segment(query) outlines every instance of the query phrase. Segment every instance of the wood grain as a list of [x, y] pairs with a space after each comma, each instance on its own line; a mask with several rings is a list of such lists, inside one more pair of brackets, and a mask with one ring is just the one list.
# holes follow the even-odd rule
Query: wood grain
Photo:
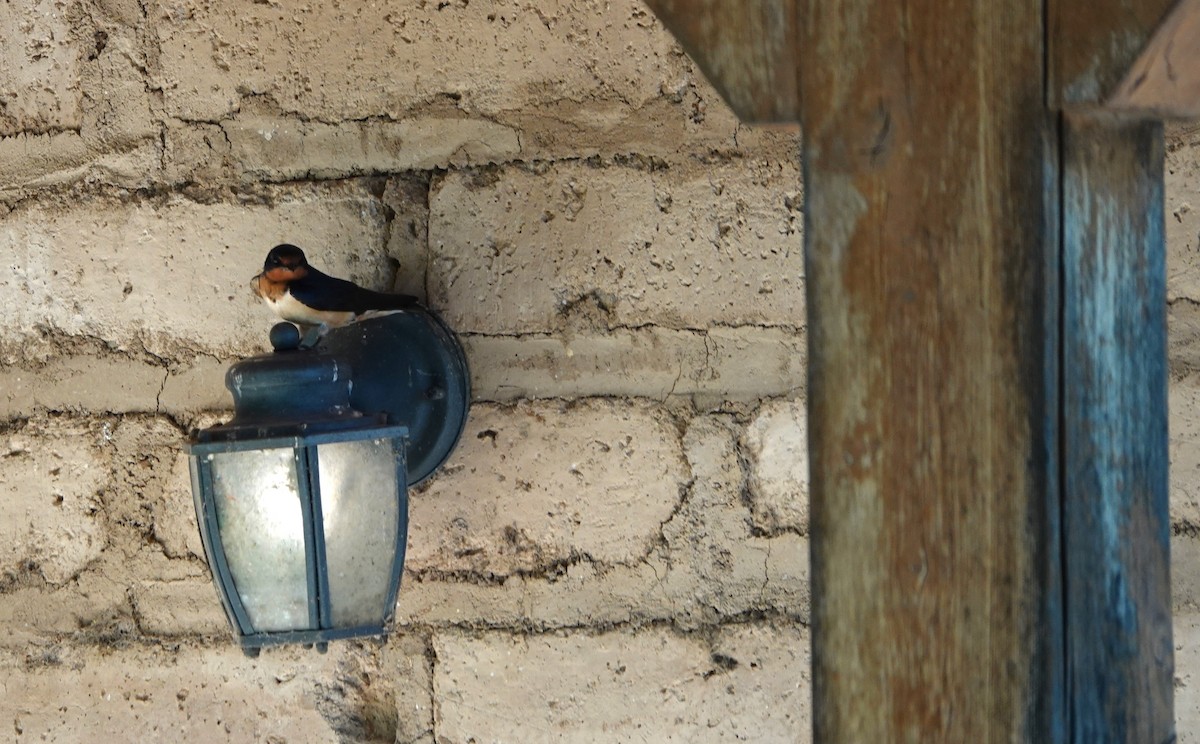
[[800, 20], [810, 358], [815, 741], [826, 742], [910, 742], [1065, 741], [1057, 473], [1057, 200], [1055, 136], [1043, 93], [1043, 6], [1030, 0], [979, 2], [806, 0]]
[[1170, 612], [1166, 331], [1166, 283], [1163, 199], [1163, 139], [1161, 123], [1120, 121], [1107, 114], [1067, 113], [1063, 125], [1063, 241], [1064, 507], [1067, 643], [1071, 733], [1073, 742], [1166, 742], [1174, 735], [1172, 633]]
[[797, 82], [796, 45], [796, 0], [755, 0], [749, 3], [738, 0], [646, 0], [649, 6], [671, 32], [742, 121], [749, 123], [793, 124], [799, 120], [799, 90]]
[[1112, 110], [1127, 111], [1163, 118], [1200, 118], [1200, 0], [1180, 0], [1154, 33], [1149, 43], [1129, 68], [1105, 105]]

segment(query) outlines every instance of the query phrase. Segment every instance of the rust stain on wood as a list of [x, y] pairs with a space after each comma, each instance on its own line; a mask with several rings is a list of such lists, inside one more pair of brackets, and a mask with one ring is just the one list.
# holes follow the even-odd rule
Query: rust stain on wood
[[741, 120], [750, 123], [793, 124], [799, 119], [799, 91], [797, 83], [796, 57], [797, 15], [795, 0], [757, 0], [747, 3], [737, 0], [646, 0], [649, 6], [676, 38]]

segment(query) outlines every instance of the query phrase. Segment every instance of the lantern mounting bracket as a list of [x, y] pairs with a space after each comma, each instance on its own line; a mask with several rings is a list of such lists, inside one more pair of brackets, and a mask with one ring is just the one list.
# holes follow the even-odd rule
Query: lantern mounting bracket
[[386, 414], [390, 423], [406, 425], [409, 429], [407, 452], [409, 486], [416, 485], [433, 473], [445, 460], [456, 445], [465, 425], [470, 396], [469, 374], [465, 354], [453, 333], [438, 316], [423, 310], [408, 310], [381, 315], [329, 330], [313, 348], [345, 360], [352, 370], [353, 384], [350, 393], [351, 406], [366, 415]]

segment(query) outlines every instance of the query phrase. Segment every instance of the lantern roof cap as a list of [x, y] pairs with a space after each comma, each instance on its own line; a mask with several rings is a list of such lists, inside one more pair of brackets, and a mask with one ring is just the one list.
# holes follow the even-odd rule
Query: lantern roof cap
[[352, 367], [343, 357], [319, 348], [299, 348], [299, 332], [291, 323], [281, 323], [272, 328], [271, 336], [274, 352], [248, 358], [231, 365], [226, 374], [225, 383], [234, 398], [235, 416], [227, 423], [197, 433], [197, 442], [206, 442], [293, 436], [386, 424], [385, 416], [366, 417], [351, 406]]

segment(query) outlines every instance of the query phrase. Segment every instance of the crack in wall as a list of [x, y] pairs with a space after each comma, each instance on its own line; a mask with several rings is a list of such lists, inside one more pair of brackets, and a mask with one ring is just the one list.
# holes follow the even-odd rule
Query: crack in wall
[[164, 369], [163, 376], [161, 383], [155, 397], [155, 415], [161, 415], [161, 399], [164, 392], [170, 376], [170, 369]]
[[[664, 156], [615, 151], [602, 156], [550, 155], [532, 159], [521, 156], [488, 155], [483, 163], [456, 163], [452, 153], [442, 164], [420, 168], [352, 167], [328, 172], [309, 169], [299, 175], [251, 167], [243, 172], [266, 184], [285, 184], [295, 182], [323, 182], [359, 178], [385, 177], [421, 172], [467, 172], [490, 167], [514, 167], [536, 170], [540, 168], [576, 164], [599, 168], [625, 168], [644, 171], [662, 170], [694, 163], [707, 167], [717, 163], [738, 161], [746, 156], [740, 152], [728, 153], [711, 150], [704, 155], [686, 154], [671, 158], [674, 164]], [[186, 170], [187, 162], [176, 162], [170, 155], [167, 123], [174, 122], [185, 128], [200, 127], [217, 127], [230, 150], [234, 147], [226, 126], [237, 119], [238, 110], [212, 119], [184, 117], [177, 115], [158, 115], [154, 120], [159, 130], [155, 136], [160, 158], [158, 174], [146, 174], [155, 180], [147, 187], [151, 190], [171, 189], [199, 183], [193, 179], [168, 175], [174, 170]], [[59, 185], [25, 184], [12, 187], [31, 197], [58, 188], [84, 194], [112, 185], [73, 179]], [[281, 118], [298, 124], [315, 123], [336, 126], [376, 123], [402, 123], [412, 119], [395, 119], [383, 116], [325, 121], [301, 117]], [[237, 189], [247, 185], [238, 166], [223, 164], [224, 175], [211, 185]], [[147, 136], [125, 142], [124, 148], [89, 149], [88, 161], [94, 161], [106, 154], [127, 151]], [[487, 122], [513, 129], [510, 125], [490, 116], [476, 116], [470, 120]], [[524, 150], [519, 126], [516, 130], [519, 154]], [[158, 92], [156, 88], [147, 87], [148, 94], [153, 95]], [[78, 128], [61, 132], [78, 135]], [[26, 136], [20, 132], [12, 137]]]
[[[665, 630], [679, 638], [709, 641], [722, 631], [750, 627], [772, 628], [782, 626], [808, 627], [807, 619], [794, 614], [759, 610], [752, 610], [725, 617], [718, 623], [686, 628], [667, 618], [603, 623], [599, 625], [573, 624], [549, 627], [473, 627], [434, 625], [407, 625], [396, 635], [413, 636], [429, 639], [439, 633], [486, 632], [523, 635], [535, 638], [579, 634], [589, 637], [600, 637], [614, 633]], [[100, 648], [138, 649], [174, 657], [182, 646], [205, 650], [232, 649], [233, 644], [227, 633], [158, 636], [142, 633], [132, 615], [99, 618], [76, 632], [45, 633], [40, 636], [48, 645], [43, 647], [48, 660]], [[381, 645], [380, 640], [363, 639], [356, 641], [338, 641], [334, 643], [347, 644], [347, 658], [353, 662], [369, 661], [396, 643], [392, 639]], [[430, 678], [440, 663], [432, 644], [428, 643], [428, 651], [422, 656]], [[0, 659], [22, 653], [10, 647], [0, 648]], [[52, 662], [34, 667], [51, 667], [57, 665]], [[269, 658], [273, 651], [267, 648], [263, 655]]]
[[[776, 331], [798, 337], [805, 335], [807, 331], [807, 325], [796, 325], [784, 322], [772, 323], [741, 323], [717, 322], [702, 326], [693, 326], [681, 323], [669, 324], [652, 321], [637, 323], [614, 323], [592, 331], [597, 336], [604, 336], [616, 331], [632, 332], [643, 331], [661, 331], [696, 334], [711, 338], [713, 331], [739, 332], [747, 330]], [[585, 336], [578, 330], [573, 330], [568, 334], [561, 328], [552, 328], [544, 329], [530, 328], [517, 331], [490, 330], [486, 331], [466, 330], [458, 331], [457, 335], [464, 338], [509, 339], [553, 339], [567, 341], [571, 338]], [[571, 304], [576, 304], [590, 297], [592, 292], [588, 292]], [[714, 349], [706, 347], [707, 357], [711, 358]]]
[[466, 569], [425, 568], [412, 570], [406, 569], [405, 576], [419, 583], [455, 583], [486, 587], [498, 587], [513, 579], [522, 580], [541, 580], [552, 583], [567, 575], [571, 568], [582, 565], [588, 565], [603, 573], [605, 569], [629, 564], [620, 562], [606, 563], [595, 559], [586, 552], [572, 551], [568, 556], [549, 560], [533, 567], [525, 568], [515, 568], [502, 572], [497, 572]]

